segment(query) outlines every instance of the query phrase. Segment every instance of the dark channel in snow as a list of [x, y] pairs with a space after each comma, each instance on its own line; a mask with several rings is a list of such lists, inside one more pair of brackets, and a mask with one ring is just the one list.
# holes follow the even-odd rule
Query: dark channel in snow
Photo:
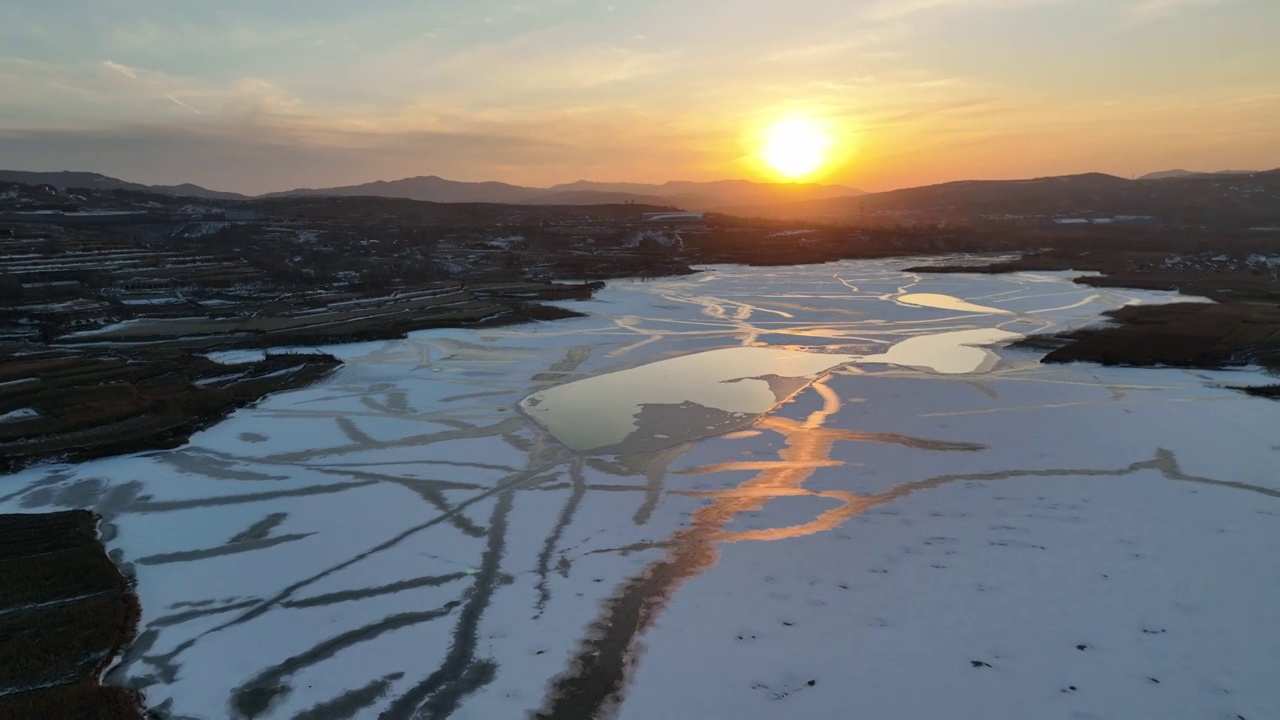
[[887, 261], [790, 268], [720, 268], [679, 279], [614, 284], [575, 308], [590, 316], [521, 328], [429, 331], [402, 341], [326, 347], [346, 364], [323, 382], [243, 409], [174, 450], [32, 469], [5, 478], [0, 494], [3, 513], [89, 506], [104, 517], [103, 534], [113, 555], [136, 576], [143, 614], [138, 638], [107, 679], [144, 689], [150, 705], [177, 717], [336, 718], [729, 717], [746, 719], [856, 717], [1270, 717], [1280, 705], [1271, 670], [1276, 640], [1271, 600], [1280, 590], [1275, 404], [1224, 389], [1260, 374], [1039, 364], [1035, 351], [1008, 346], [1011, 339], [1092, 324], [1105, 309], [1172, 300], [1171, 294], [1080, 287], [1061, 274], [916, 276]]

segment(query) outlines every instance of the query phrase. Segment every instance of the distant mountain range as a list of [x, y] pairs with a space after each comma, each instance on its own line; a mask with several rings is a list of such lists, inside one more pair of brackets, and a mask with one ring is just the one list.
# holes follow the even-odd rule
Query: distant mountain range
[[[569, 205], [591, 205], [628, 202], [664, 206], [677, 206], [692, 210], [745, 211], [756, 205], [857, 196], [865, 193], [853, 188], [812, 184], [774, 184], [735, 180], [708, 182], [673, 181], [662, 184], [610, 183], [582, 181], [545, 188], [526, 187], [497, 182], [457, 182], [434, 176], [424, 176], [392, 181], [380, 181], [359, 185], [316, 189], [304, 188], [258, 196], [264, 198], [310, 196], [387, 197], [446, 203], [483, 203]], [[146, 192], [211, 200], [249, 200], [251, 196], [210, 190], [193, 184], [170, 186], [137, 184], [91, 172], [44, 172], [0, 171], [0, 180], [33, 185], [49, 184], [63, 191], [69, 188], [84, 188]]]
[[1238, 175], [1248, 175], [1257, 173], [1258, 171], [1227, 170], [1214, 172], [1201, 172], [1189, 171], [1181, 169], [1170, 170], [1150, 173], [1137, 178], [1139, 180], [1153, 180], [1199, 178], [1216, 177]]
[[32, 185], [48, 184], [56, 188], [61, 192], [69, 188], [83, 188], [101, 190], [121, 190], [217, 200], [247, 200], [249, 196], [234, 193], [214, 191], [190, 183], [172, 186], [150, 185], [129, 182], [97, 173], [68, 171], [52, 172], [36, 172], [0, 170], [0, 182], [10, 182]]
[[826, 199], [862, 195], [862, 191], [853, 188], [812, 184], [774, 184], [735, 180], [708, 182], [673, 181], [662, 184], [610, 183], [582, 181], [545, 188], [524, 187], [497, 182], [468, 183], [448, 180], [433, 175], [393, 181], [380, 181], [361, 185], [320, 189], [299, 189], [281, 193], [273, 193], [264, 197], [309, 196], [368, 196], [401, 198], [437, 202], [470, 202], [553, 205], [589, 205], [630, 202], [653, 205], [672, 205], [691, 210], [735, 211], [763, 203]]
[[[633, 202], [639, 204], [724, 212], [735, 215], [846, 223], [972, 222], [1063, 217], [1105, 218], [1120, 215], [1153, 215], [1175, 223], [1280, 226], [1280, 170], [1260, 172], [1228, 171], [1207, 174], [1174, 169], [1132, 180], [1099, 173], [1022, 180], [963, 181], [870, 194], [849, 187], [808, 184], [773, 184], [734, 180], [714, 182], [671, 182], [660, 184], [577, 182], [542, 189], [495, 182], [456, 182], [432, 176], [333, 188], [301, 189], [259, 196], [263, 198], [329, 196], [390, 197], [445, 203], [493, 203], [546, 205], [591, 205]], [[212, 191], [195, 185], [147, 186], [94, 173], [76, 172], [47, 173], [0, 171], [0, 181], [52, 185], [61, 190], [72, 187], [136, 191], [210, 200], [241, 201], [254, 199], [245, 195]]]
[[1054, 217], [1106, 218], [1121, 215], [1149, 215], [1172, 221], [1199, 224], [1220, 223], [1258, 225], [1280, 222], [1280, 169], [1265, 172], [1174, 176], [1149, 180], [1131, 180], [1099, 173], [1009, 181], [964, 181], [864, 195], [860, 197], [790, 203], [758, 208], [757, 215], [778, 218], [824, 220], [835, 222], [924, 222], [1028, 219]]

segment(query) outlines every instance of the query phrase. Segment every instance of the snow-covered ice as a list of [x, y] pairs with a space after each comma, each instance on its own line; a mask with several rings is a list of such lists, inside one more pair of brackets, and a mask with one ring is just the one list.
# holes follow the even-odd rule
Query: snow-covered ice
[[972, 303], [953, 296], [933, 293], [911, 293], [898, 296], [895, 300], [902, 304], [948, 310], [964, 313], [997, 314], [1010, 315], [1012, 311]]
[[1280, 628], [1273, 617], [1280, 576], [1280, 405], [1224, 388], [1266, 380], [1260, 373], [1040, 365], [1035, 352], [1007, 346], [1013, 338], [1094, 322], [1108, 308], [1173, 300], [1173, 294], [1078, 287], [1064, 274], [912, 276], [891, 260], [788, 268], [720, 267], [679, 279], [612, 283], [593, 300], [565, 303], [590, 317], [500, 329], [428, 331], [404, 340], [322, 348], [348, 363], [317, 385], [272, 397], [195, 436], [185, 448], [30, 470], [0, 479], [0, 512], [89, 507], [103, 514], [106, 545], [137, 578], [144, 613], [138, 640], [109, 676], [145, 689], [148, 703], [180, 718], [805, 718], [1248, 718], [1280, 718]]
[[0, 413], [0, 423], [11, 422], [39, 417], [39, 413], [35, 410], [31, 408], [20, 408], [3, 413]]
[[859, 362], [878, 362], [943, 374], [961, 375], [987, 372], [996, 366], [1000, 355], [984, 346], [1021, 339], [1023, 335], [995, 328], [970, 329], [910, 337], [895, 344], [886, 353], [863, 356]]
[[599, 375], [538, 392], [521, 402], [521, 407], [569, 448], [582, 452], [624, 454], [651, 451], [748, 425], [836, 366], [856, 360], [854, 356], [807, 352], [769, 347], [734, 347], [685, 355], [618, 372]]

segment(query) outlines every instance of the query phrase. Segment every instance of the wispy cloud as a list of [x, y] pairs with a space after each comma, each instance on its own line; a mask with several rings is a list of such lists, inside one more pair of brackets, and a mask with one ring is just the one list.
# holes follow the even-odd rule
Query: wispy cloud
[[880, 38], [872, 33], [866, 33], [856, 38], [849, 38], [825, 42], [817, 42], [793, 45], [760, 55], [754, 62], [765, 64], [792, 63], [802, 65], [810, 65], [820, 62], [829, 62], [848, 55], [852, 52], [876, 44]]
[[871, 6], [867, 16], [877, 20], [891, 20], [935, 10], [964, 10], [969, 11], [1010, 9], [1062, 3], [1065, 0], [884, 0]]
[[138, 74], [136, 70], [128, 66], [113, 62], [111, 59], [103, 61], [102, 66], [113, 72], [133, 80], [138, 79]]
[[252, 77], [217, 83], [201, 77], [179, 76], [109, 60], [78, 64], [60, 64], [20, 58], [0, 58], [0, 127], [63, 127], [109, 123], [114, 121], [145, 122], [172, 115], [175, 111], [226, 118], [262, 120], [268, 116], [296, 116], [302, 107], [301, 99], [270, 82]]
[[530, 40], [474, 46], [439, 60], [430, 72], [436, 76], [486, 77], [485, 90], [488, 95], [503, 90], [510, 92], [542, 92], [572, 90], [589, 90], [679, 71], [680, 54], [671, 52], [647, 51], [613, 43], [599, 43], [552, 49], [539, 48]]
[[896, 126], [940, 115], [964, 113], [971, 116], [977, 111], [1003, 110], [1002, 106], [992, 104], [997, 102], [994, 98], [966, 98], [957, 101], [914, 108], [907, 111], [885, 116], [869, 118], [867, 122], [868, 126]]
[[[722, 0], [653, 0], [609, 5], [578, 0], [489, 0], [467, 3], [324, 0], [325, 12], [297, 14], [284, 3], [158, 3], [153, 0], [81, 0], [81, 11], [67, 15], [54, 4], [0, 2], [0, 132], [44, 132], [2, 139], [0, 158], [42, 166], [84, 167], [126, 176], [155, 171], [154, 181], [196, 180], [219, 187], [277, 189], [296, 184], [343, 184], [419, 173], [542, 184], [568, 179], [662, 180], [685, 175], [707, 180], [753, 172], [739, 160], [754, 151], [759, 128], [784, 112], [806, 112], [829, 120], [857, 139], [859, 156], [832, 181], [881, 187], [971, 176], [977, 172], [1050, 174], [1094, 160], [1080, 149], [1104, 147], [1123, 163], [1139, 156], [1138, 146], [1169, 154], [1164, 164], [1241, 165], [1240, 157], [1280, 157], [1280, 139], [1271, 138], [1280, 110], [1268, 68], [1280, 61], [1280, 48], [1267, 33], [1280, 0]], [[1241, 20], [1214, 29], [1232, 53], [1187, 52], [1188, 22], [1230, 10]], [[1188, 144], [1169, 134], [1192, 117], [1227, 150], [1177, 156]], [[1185, 100], [1186, 111], [1140, 114], [1130, 107], [1162, 91]], [[39, 24], [59, 30], [39, 42], [27, 29]]]
[[190, 111], [198, 115], [204, 115], [201, 111], [182, 101], [170, 94], [166, 94], [165, 97], [177, 105]]
[[1221, 5], [1233, 0], [1142, 0], [1131, 6], [1128, 11], [1131, 19], [1141, 22], [1146, 22], [1179, 14], [1185, 11]]

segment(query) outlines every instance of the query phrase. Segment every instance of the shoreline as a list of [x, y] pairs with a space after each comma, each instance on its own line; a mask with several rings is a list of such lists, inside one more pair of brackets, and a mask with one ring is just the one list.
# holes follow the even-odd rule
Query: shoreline
[[540, 302], [589, 299], [603, 284], [595, 281], [575, 285], [556, 283], [526, 283], [520, 282], [422, 289], [383, 297], [374, 296], [337, 304], [313, 306], [305, 303], [281, 301], [279, 308], [267, 308], [248, 316], [223, 317], [211, 314], [172, 318], [139, 317], [97, 329], [60, 336], [46, 346], [66, 350], [83, 347], [95, 349], [151, 347], [211, 351], [329, 344], [403, 338], [410, 332], [432, 328], [465, 327], [573, 317], [580, 314]]
[[322, 353], [274, 354], [252, 363], [221, 364], [200, 356], [171, 351], [150, 353], [78, 355], [52, 353], [42, 357], [21, 357], [0, 366], [0, 416], [8, 416], [0, 424], [0, 474], [8, 474], [49, 461], [74, 462], [151, 450], [175, 448], [185, 444], [193, 434], [219, 423], [236, 410], [253, 404], [275, 392], [306, 387], [342, 365], [337, 358]]
[[[464, 298], [448, 297], [387, 312], [334, 319], [302, 313], [251, 319], [197, 318], [177, 323], [154, 322], [122, 326], [125, 332], [84, 335], [73, 342], [29, 346], [0, 362], [0, 476], [46, 462], [78, 462], [104, 457], [179, 447], [195, 433], [217, 424], [236, 410], [256, 403], [273, 393], [306, 387], [343, 364], [335, 357], [321, 353], [272, 353], [272, 349], [320, 346], [405, 338], [412, 332], [441, 328], [481, 328], [581, 317], [581, 312], [539, 302], [591, 298], [603, 282], [562, 283], [490, 282], [467, 287]], [[226, 365], [209, 360], [203, 354], [231, 350], [265, 350], [267, 356], [257, 362]]]
[[[1214, 258], [1204, 267], [1169, 266], [1136, 268], [1132, 257], [1119, 252], [1108, 255], [1036, 253], [1012, 260], [983, 265], [948, 265], [908, 267], [907, 272], [948, 274], [967, 273], [993, 274], [1058, 271], [1097, 273], [1074, 278], [1075, 284], [1093, 287], [1172, 291], [1188, 296], [1188, 300], [1162, 305], [1133, 305], [1102, 314], [1099, 323], [1078, 330], [1028, 338], [1016, 346], [1048, 352], [1041, 362], [1054, 363], [1086, 362], [1148, 368], [1163, 366], [1208, 369], [1221, 369], [1255, 365], [1271, 375], [1280, 376], [1280, 281], [1229, 258]], [[1260, 397], [1280, 399], [1280, 384], [1231, 388]], [[1207, 298], [1213, 302], [1191, 302], [1194, 297]]]
[[[186, 380], [188, 386], [199, 389], [205, 386], [197, 386], [196, 382], [204, 382], [204, 380], [210, 379], [218, 377], [218, 375], [206, 375], [202, 374], [197, 377], [187, 377]], [[251, 364], [243, 364], [241, 365], [220, 365], [219, 369], [221, 373], [237, 372], [237, 369]], [[266, 374], [276, 373], [285, 368], [283, 365], [278, 368], [260, 368], [259, 377]], [[32, 383], [20, 383], [19, 386], [11, 386], [5, 387], [4, 384], [0, 384], [0, 390], [25, 386]], [[164, 360], [164, 356], [158, 356], [151, 360], [159, 363]], [[180, 357], [186, 357], [187, 361], [197, 356], [188, 355]], [[288, 356], [283, 356], [277, 355], [275, 356], [270, 356], [265, 360], [269, 360], [273, 357], [285, 357], [286, 360]], [[1091, 314], [1091, 318], [1100, 318], [1100, 316]], [[207, 360], [202, 357], [194, 362], [197, 363], [201, 360]], [[24, 388], [27, 392], [32, 391], [33, 388]], [[219, 419], [214, 419], [211, 423], [218, 423]], [[5, 383], [4, 379], [0, 377], [0, 383]], [[311, 382], [311, 380], [307, 380], [307, 384]], [[0, 428], [3, 428], [3, 424], [0, 424]], [[275, 375], [275, 377], [279, 377], [279, 375]]]
[[[9, 474], [46, 461], [77, 462], [97, 458], [180, 446], [194, 434], [273, 393], [305, 387], [342, 365], [335, 357], [321, 354], [271, 355], [272, 348], [311, 347], [407, 337], [410, 332], [441, 328], [483, 328], [579, 317], [584, 313], [536, 301], [591, 298], [605, 283], [596, 281], [580, 283], [491, 283], [469, 289], [484, 302], [501, 304], [502, 311], [472, 314], [452, 312], [400, 313], [322, 330], [316, 325], [246, 333], [238, 337], [133, 334], [114, 340], [61, 345], [0, 363], [0, 416], [34, 410], [39, 416], [18, 416], [0, 424], [0, 474]], [[1241, 288], [1256, 292], [1256, 274], [1216, 273], [1212, 279], [1216, 304], [1181, 302], [1158, 306], [1132, 306], [1104, 313], [1097, 324], [1074, 331], [1025, 339], [1014, 345], [1045, 352], [1045, 363], [1092, 362], [1104, 365], [1217, 369], [1255, 364], [1280, 376], [1280, 304], [1241, 300]], [[1033, 253], [992, 263], [912, 266], [902, 272], [922, 274], [1048, 272], [1096, 272], [1073, 279], [1081, 285], [1187, 292], [1186, 271], [1134, 273], [1117, 264], [1117, 258], [1057, 253]], [[80, 417], [72, 424], [48, 424], [38, 396], [93, 379], [121, 361], [137, 366], [129, 377], [142, 382], [145, 410], [130, 417], [127, 425], [117, 415], [101, 425], [86, 425]], [[228, 372], [245, 371], [247, 378], [290, 367], [300, 372], [255, 382], [256, 390], [239, 387], [222, 397], [197, 384]], [[265, 350], [268, 357], [256, 363], [226, 365], [210, 362], [201, 354], [230, 350]], [[49, 362], [55, 366], [78, 362], [90, 365], [49, 386], [30, 373]], [[183, 376], [188, 386], [170, 384], [156, 395], [147, 378], [176, 373]], [[1280, 399], [1280, 385], [1232, 387], [1259, 397]], [[183, 421], [171, 417], [187, 408], [195, 413]], [[922, 255], [910, 253], [894, 256], [905, 261]], [[136, 402], [140, 387], [129, 385]]]
[[122, 575], [105, 550], [98, 531], [99, 517], [86, 509], [61, 512], [0, 515], [0, 635], [6, 639], [0, 646], [0, 718], [99, 718], [103, 720], [139, 720], [144, 717], [142, 693], [134, 689], [101, 683], [102, 674], [135, 638], [142, 611], [130, 580]]

